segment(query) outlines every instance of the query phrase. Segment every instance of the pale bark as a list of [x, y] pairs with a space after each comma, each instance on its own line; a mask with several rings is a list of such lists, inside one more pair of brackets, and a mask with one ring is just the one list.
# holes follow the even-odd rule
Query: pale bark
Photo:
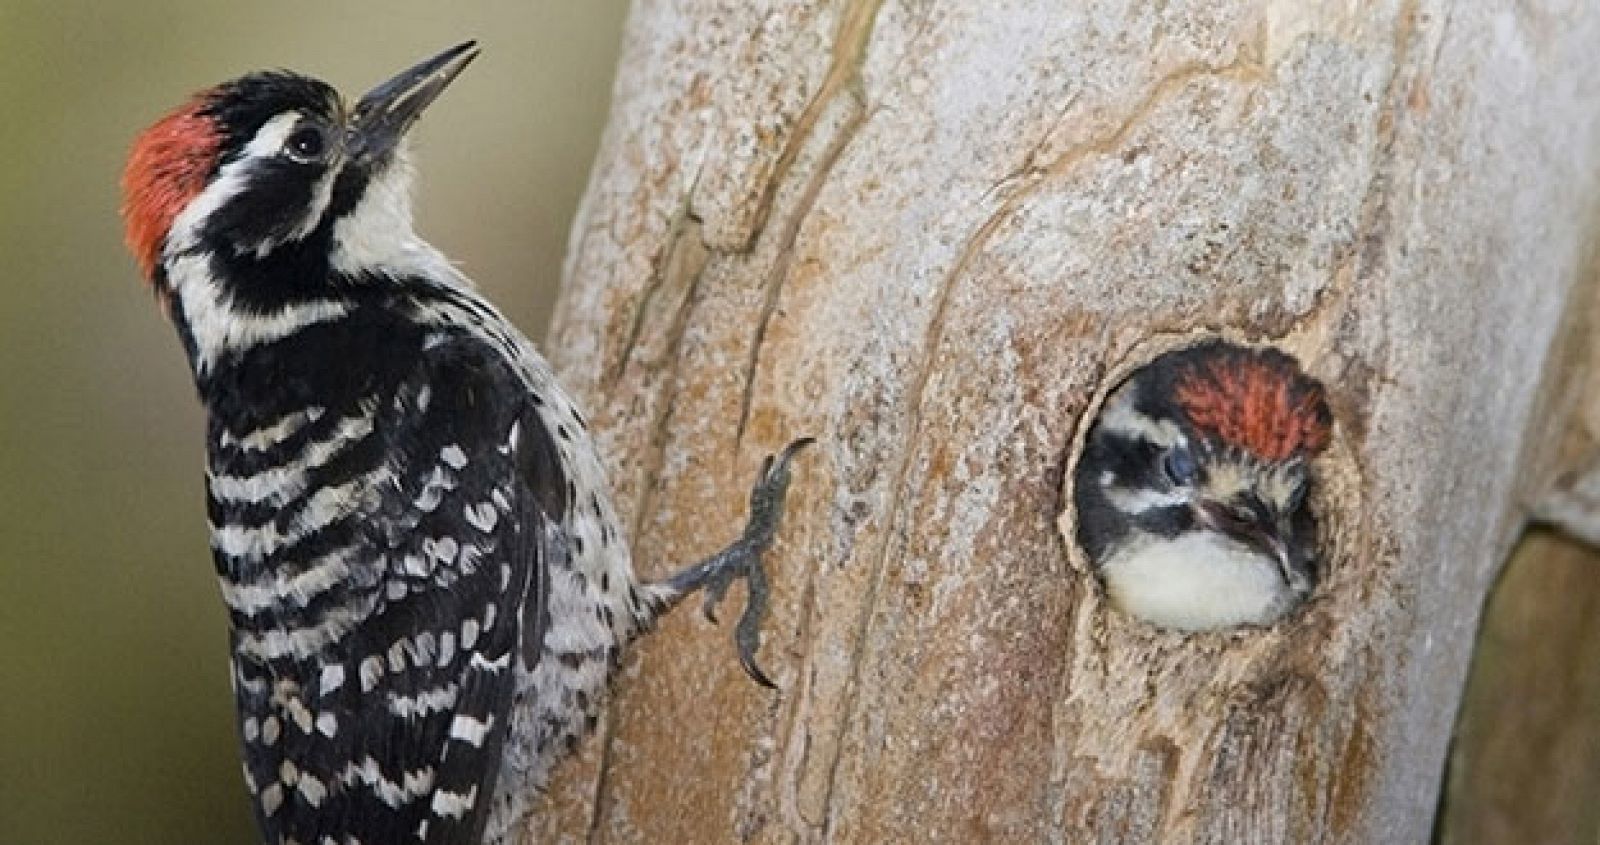
[[[659, 575], [731, 538], [760, 457], [801, 433], [822, 440], [801, 462], [773, 569], [775, 600], [762, 659], [784, 691], [768, 694], [741, 675], [725, 629], [679, 611], [631, 657], [601, 732], [564, 768], [542, 809], [541, 834], [614, 840], [1426, 841], [1481, 601], [1533, 497], [1565, 458], [1556, 452], [1587, 350], [1586, 310], [1567, 307], [1589, 282], [1600, 100], [1600, 10], [1585, 2], [995, 2], [969, 3], [640, 0], [628, 25], [610, 124], [572, 238], [565, 288], [548, 346], [590, 414], [609, 459], [642, 574]], [[1335, 446], [1318, 467], [1329, 574], [1307, 611], [1272, 630], [1187, 637], [1156, 633], [1109, 610], [1060, 527], [1073, 452], [1108, 378], [1195, 329], [1277, 343], [1328, 384], [1339, 425]]]

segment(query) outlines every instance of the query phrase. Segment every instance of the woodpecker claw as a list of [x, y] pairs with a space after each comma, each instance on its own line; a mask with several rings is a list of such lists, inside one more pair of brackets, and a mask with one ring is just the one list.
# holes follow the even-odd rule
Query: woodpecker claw
[[735, 578], [744, 577], [747, 583], [747, 603], [735, 627], [734, 640], [742, 668], [757, 684], [770, 689], [778, 688], [755, 661], [760, 643], [760, 627], [766, 615], [770, 590], [762, 556], [772, 544], [782, 518], [788, 486], [791, 480], [790, 463], [799, 451], [815, 442], [815, 438], [803, 437], [790, 443], [776, 455], [767, 455], [750, 495], [750, 512], [743, 534], [728, 547], [710, 559], [669, 579], [668, 585], [683, 594], [699, 589], [704, 589], [702, 613], [712, 623], [718, 623], [716, 609]]
[[747, 604], [735, 628], [734, 638], [742, 667], [756, 683], [769, 689], [778, 689], [776, 685], [757, 664], [756, 656], [760, 643], [760, 628], [768, 607], [769, 588], [762, 555], [772, 543], [780, 523], [790, 480], [790, 463], [798, 452], [816, 441], [812, 437], [801, 437], [790, 443], [776, 456], [769, 455], [763, 462], [760, 477], [751, 492], [751, 514], [746, 528], [745, 539], [750, 542], [747, 568], [744, 573], [747, 583]]
[[758, 564], [749, 572], [749, 600], [735, 628], [734, 638], [741, 665], [749, 677], [758, 684], [768, 689], [776, 690], [777, 686], [758, 665], [756, 658], [760, 643], [760, 626], [766, 615], [768, 593], [764, 569]]
[[728, 589], [731, 585], [735, 574], [735, 567], [730, 565], [721, 568], [709, 577], [704, 588], [704, 596], [702, 606], [703, 615], [710, 622], [714, 624], [721, 624], [716, 614], [716, 607], [724, 598]]

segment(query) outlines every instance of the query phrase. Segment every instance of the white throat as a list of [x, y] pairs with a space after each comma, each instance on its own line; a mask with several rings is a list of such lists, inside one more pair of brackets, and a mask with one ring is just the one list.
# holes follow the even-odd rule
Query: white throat
[[411, 191], [413, 172], [406, 150], [395, 150], [389, 163], [371, 177], [356, 207], [337, 221], [333, 228], [333, 243], [330, 263], [333, 270], [346, 274], [379, 273], [447, 279], [466, 286], [466, 281], [440, 252], [416, 235], [414, 229]]
[[213, 279], [210, 256], [201, 253], [182, 255], [167, 262], [167, 279], [195, 347], [196, 376], [205, 376], [225, 355], [291, 335], [311, 325], [335, 320], [349, 313], [349, 307], [340, 301], [320, 300], [288, 305], [273, 313], [259, 314], [238, 307], [224, 286]]

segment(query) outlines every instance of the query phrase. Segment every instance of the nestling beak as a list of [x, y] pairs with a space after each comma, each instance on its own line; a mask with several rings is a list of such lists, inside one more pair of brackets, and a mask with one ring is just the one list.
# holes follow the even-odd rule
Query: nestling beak
[[1246, 516], [1236, 509], [1214, 501], [1200, 501], [1193, 506], [1198, 523], [1221, 533], [1275, 561], [1286, 582], [1292, 587], [1299, 588], [1304, 580], [1291, 565], [1288, 547], [1275, 526], [1271, 522], [1256, 515]]
[[479, 53], [476, 41], [467, 41], [419, 63], [374, 88], [357, 103], [351, 118], [346, 150], [352, 161], [368, 165], [391, 152], [422, 112]]

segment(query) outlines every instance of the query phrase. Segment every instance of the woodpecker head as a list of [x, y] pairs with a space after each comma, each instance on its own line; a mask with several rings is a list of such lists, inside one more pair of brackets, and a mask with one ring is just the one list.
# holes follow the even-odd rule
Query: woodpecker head
[[437, 256], [411, 232], [410, 173], [404, 149], [404, 135], [421, 113], [478, 53], [470, 41], [425, 60], [380, 85], [351, 106], [327, 83], [289, 72], [258, 72], [203, 90], [137, 137], [123, 174], [125, 238], [144, 273], [174, 317], [198, 366], [224, 352], [235, 334], [251, 335], [249, 319], [284, 315], [287, 309], [314, 307], [336, 283], [384, 273], [389, 264], [404, 268]]
[[1195, 630], [1270, 624], [1303, 600], [1315, 584], [1316, 525], [1306, 500], [1312, 482], [1310, 460], [1325, 448], [1331, 436], [1331, 416], [1319, 384], [1301, 372], [1293, 359], [1283, 353], [1212, 341], [1162, 355], [1112, 392], [1091, 431], [1074, 478], [1078, 539], [1104, 580], [1113, 605], [1164, 629]]

